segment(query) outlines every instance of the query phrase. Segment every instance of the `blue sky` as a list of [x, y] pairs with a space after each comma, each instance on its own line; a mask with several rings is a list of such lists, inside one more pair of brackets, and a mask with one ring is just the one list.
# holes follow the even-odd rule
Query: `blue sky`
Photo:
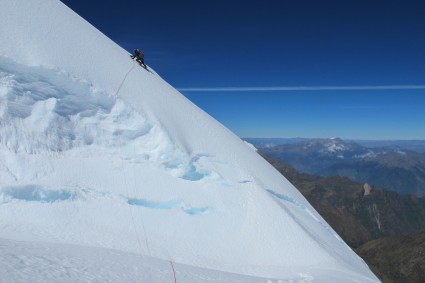
[[63, 2], [128, 51], [138, 47], [145, 51], [147, 64], [191, 100], [241, 137], [334, 137], [368, 139], [425, 139], [425, 5], [425, 1], [364, 1], [360, 0], [330, 1], [271, 1], [220, 1], [135, 1], [131, 0], [113, 1], [85, 1], [63, 0]]

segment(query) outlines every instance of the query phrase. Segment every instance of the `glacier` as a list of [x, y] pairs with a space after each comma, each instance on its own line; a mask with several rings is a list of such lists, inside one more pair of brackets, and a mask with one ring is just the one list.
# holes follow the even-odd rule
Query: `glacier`
[[172, 282], [170, 263], [174, 264], [177, 282], [342, 282], [379, 282], [363, 261], [343, 241], [295, 188], [247, 144], [192, 103], [166, 82], [151, 68], [149, 73], [131, 60], [127, 52], [58, 0], [3, 0], [0, 4], [0, 260], [0, 277], [9, 282], [70, 282], [86, 280], [94, 282]]

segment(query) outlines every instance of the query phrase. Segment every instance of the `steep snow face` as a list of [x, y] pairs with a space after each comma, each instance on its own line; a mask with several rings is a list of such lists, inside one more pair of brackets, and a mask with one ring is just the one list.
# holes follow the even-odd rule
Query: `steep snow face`
[[0, 7], [0, 150], [2, 160], [0, 167], [0, 238], [38, 242], [46, 242], [116, 249], [189, 265], [249, 275], [302, 281], [306, 274], [320, 282], [377, 282], [376, 278], [361, 259], [357, 257], [292, 185], [240, 139], [190, 102], [153, 72], [147, 72], [130, 59], [126, 52], [57, 0], [4, 0]]

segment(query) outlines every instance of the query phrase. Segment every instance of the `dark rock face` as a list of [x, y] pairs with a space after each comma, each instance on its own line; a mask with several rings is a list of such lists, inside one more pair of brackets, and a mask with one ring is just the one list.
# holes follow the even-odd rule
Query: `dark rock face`
[[356, 251], [369, 265], [375, 273], [375, 274], [381, 278], [383, 282], [409, 282], [414, 283], [425, 282], [425, 231], [424, 231], [405, 236], [394, 236], [371, 241], [357, 248]]
[[356, 247], [370, 240], [385, 236], [398, 235], [405, 235], [425, 228], [425, 198], [420, 198], [410, 194], [404, 196], [369, 185], [370, 189], [369, 194], [365, 195], [365, 184], [352, 181], [346, 177], [323, 177], [310, 175], [303, 173], [298, 173], [295, 169], [276, 160], [266, 157], [267, 160], [291, 182], [293, 183], [323, 217], [350, 246]]

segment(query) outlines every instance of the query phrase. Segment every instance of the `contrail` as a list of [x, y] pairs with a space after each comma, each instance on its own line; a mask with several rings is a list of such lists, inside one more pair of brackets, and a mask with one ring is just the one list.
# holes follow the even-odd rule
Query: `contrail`
[[312, 91], [335, 90], [412, 90], [425, 89], [425, 85], [368, 85], [366, 86], [283, 86], [261, 87], [223, 87], [191, 88], [178, 88], [179, 91], [186, 92], [239, 92], [262, 91]]

